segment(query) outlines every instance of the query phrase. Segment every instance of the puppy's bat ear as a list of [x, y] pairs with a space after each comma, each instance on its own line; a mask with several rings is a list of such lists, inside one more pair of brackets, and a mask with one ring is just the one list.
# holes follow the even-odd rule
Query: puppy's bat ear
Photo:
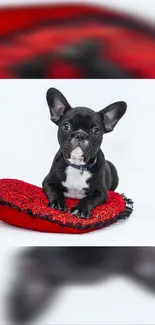
[[99, 112], [100, 117], [101, 117], [102, 122], [104, 126], [104, 132], [107, 133], [113, 131], [114, 128], [117, 123], [122, 117], [125, 113], [127, 108], [127, 104], [125, 102], [121, 101], [117, 102], [116, 102], [108, 106], [100, 111]]
[[71, 109], [71, 107], [67, 100], [66, 99], [60, 91], [54, 88], [49, 88], [46, 94], [46, 99], [50, 110], [51, 120], [56, 124], [58, 124], [61, 119], [67, 111]]

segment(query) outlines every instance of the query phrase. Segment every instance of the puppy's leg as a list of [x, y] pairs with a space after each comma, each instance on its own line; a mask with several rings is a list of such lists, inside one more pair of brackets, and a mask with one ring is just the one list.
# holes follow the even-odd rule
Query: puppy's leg
[[59, 184], [55, 184], [51, 182], [52, 181], [47, 178], [49, 177], [46, 177], [43, 182], [42, 185], [43, 190], [47, 197], [49, 202], [48, 201], [48, 206], [65, 212], [67, 211], [67, 208], [66, 208], [64, 195], [60, 185]]
[[107, 191], [105, 190], [104, 192], [100, 192], [98, 191], [95, 193], [90, 194], [82, 199], [81, 199], [77, 205], [78, 206], [73, 207], [70, 211], [71, 214], [75, 215], [80, 218], [88, 219], [91, 211], [92, 209], [101, 204], [106, 202], [107, 196]]

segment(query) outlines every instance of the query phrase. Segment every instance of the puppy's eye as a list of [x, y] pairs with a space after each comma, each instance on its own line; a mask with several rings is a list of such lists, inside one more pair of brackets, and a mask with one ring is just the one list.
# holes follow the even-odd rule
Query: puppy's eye
[[71, 127], [69, 123], [65, 123], [65, 125], [64, 123], [62, 127], [64, 131], [68, 131], [72, 128]]
[[94, 126], [93, 130], [92, 130], [95, 135], [98, 135], [100, 132], [99, 128], [95, 127]]

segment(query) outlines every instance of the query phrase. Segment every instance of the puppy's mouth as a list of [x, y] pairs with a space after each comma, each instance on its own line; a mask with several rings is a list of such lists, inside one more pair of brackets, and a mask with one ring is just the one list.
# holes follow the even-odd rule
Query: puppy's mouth
[[84, 153], [82, 149], [81, 150], [81, 146], [80, 148], [79, 146], [75, 148], [71, 151], [70, 156], [68, 160], [70, 161], [70, 163], [78, 165], [83, 165], [87, 162], [85, 162]]
[[65, 143], [61, 148], [62, 151], [64, 156], [70, 163], [78, 165], [82, 165], [87, 164], [89, 160], [91, 157], [91, 151], [90, 142], [86, 140], [84, 141], [77, 141], [73, 140], [71, 141], [66, 141]]

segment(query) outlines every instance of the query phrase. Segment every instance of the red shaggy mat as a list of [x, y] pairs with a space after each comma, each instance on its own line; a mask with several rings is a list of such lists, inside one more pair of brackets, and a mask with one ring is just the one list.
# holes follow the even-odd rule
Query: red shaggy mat
[[65, 4], [62, 0], [62, 4], [59, 4], [3, 7], [0, 10], [0, 78], [155, 78], [155, 33], [154, 26], [138, 18], [100, 6], [85, 4]]
[[[118, 220], [127, 218], [132, 212], [133, 208], [133, 204], [132, 200], [126, 198], [126, 197], [115, 192], [109, 191], [108, 199], [106, 203], [97, 207], [91, 211], [90, 220], [78, 219], [76, 216], [56, 210], [47, 206], [47, 199], [41, 188], [38, 187], [19, 180], [9, 179], [0, 179], [0, 220], [8, 224], [18, 227], [35, 230], [42, 232], [72, 233], [83, 233], [91, 231], [110, 225]], [[77, 204], [78, 200], [66, 199], [68, 210]]]

